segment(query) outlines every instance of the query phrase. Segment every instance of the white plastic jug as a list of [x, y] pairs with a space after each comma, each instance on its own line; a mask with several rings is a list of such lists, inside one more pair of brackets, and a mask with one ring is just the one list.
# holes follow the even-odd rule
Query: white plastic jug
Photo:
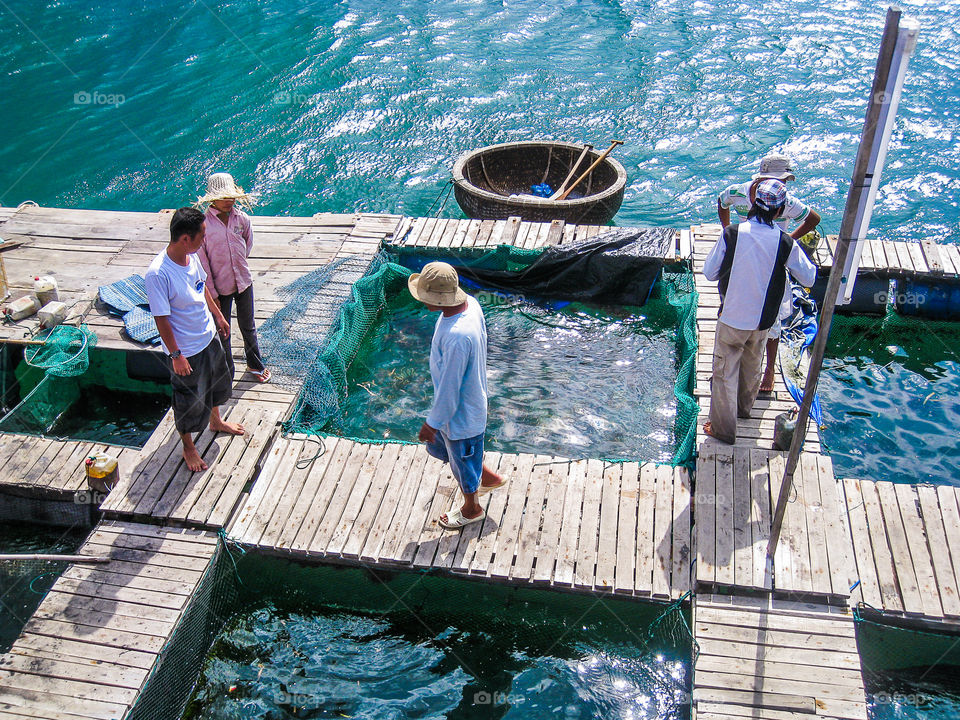
[[40, 328], [51, 328], [60, 325], [66, 319], [67, 311], [67, 307], [65, 303], [54, 301], [42, 307], [39, 312], [39, 324]]
[[34, 292], [42, 307], [59, 300], [58, 285], [54, 276], [37, 276], [34, 281]]
[[32, 295], [27, 295], [16, 300], [8, 304], [4, 310], [4, 314], [14, 321], [18, 321], [34, 314], [40, 309], [40, 302]]

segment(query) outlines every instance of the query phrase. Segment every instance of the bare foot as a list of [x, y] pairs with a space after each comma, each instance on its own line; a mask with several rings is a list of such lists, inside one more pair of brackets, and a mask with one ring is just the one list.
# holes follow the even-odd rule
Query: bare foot
[[504, 481], [503, 477], [497, 473], [491, 470], [484, 465], [482, 468], [481, 479], [481, 487], [498, 487], [502, 485]]
[[243, 435], [245, 431], [242, 425], [238, 423], [231, 423], [221, 420], [211, 420], [209, 428], [212, 432], [221, 432], [236, 435]]
[[706, 435], [726, 444], [733, 445], [735, 441], [721, 438], [714, 433], [711, 422], [707, 421], [703, 426], [703, 430]]
[[760, 383], [759, 392], [767, 393], [773, 391], [774, 383], [774, 377], [773, 373], [765, 373]]
[[208, 469], [208, 465], [201, 457], [195, 447], [189, 449], [184, 447], [183, 456], [186, 463], [191, 472], [199, 472]]

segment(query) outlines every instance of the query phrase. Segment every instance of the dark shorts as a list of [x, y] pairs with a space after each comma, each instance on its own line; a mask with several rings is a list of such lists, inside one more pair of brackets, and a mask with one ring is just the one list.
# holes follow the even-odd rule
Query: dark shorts
[[426, 445], [427, 453], [441, 461], [450, 463], [452, 473], [457, 480], [462, 491], [466, 494], [475, 493], [479, 489], [483, 464], [484, 434], [472, 438], [452, 440], [444, 436], [438, 429], [435, 441]]
[[171, 382], [173, 393], [172, 403], [176, 427], [179, 433], [198, 433], [207, 427], [212, 409], [228, 401], [232, 394], [232, 384], [224, 350], [219, 335], [215, 337], [202, 352], [187, 358], [192, 370], [189, 375], [179, 376], [173, 372], [171, 360], [166, 362], [171, 369]]

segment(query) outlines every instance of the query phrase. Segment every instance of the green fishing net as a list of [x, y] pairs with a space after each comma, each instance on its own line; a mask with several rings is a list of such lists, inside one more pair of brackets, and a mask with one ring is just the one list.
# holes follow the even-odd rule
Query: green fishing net
[[[390, 298], [404, 291], [411, 270], [395, 261], [418, 267], [429, 261], [442, 259], [462, 267], [507, 270], [521, 270], [533, 262], [542, 252], [505, 246], [490, 250], [445, 250], [441, 248], [397, 248], [376, 257], [365, 275], [350, 286], [349, 297], [330, 326], [321, 317], [315, 322], [316, 334], [326, 332], [321, 351], [311, 359], [302, 356], [308, 344], [300, 342], [291, 350], [299, 359], [296, 370], [303, 378], [302, 390], [284, 429], [290, 432], [317, 434], [323, 432], [328, 423], [344, 411], [348, 390], [348, 371], [367, 335], [387, 306]], [[692, 275], [688, 272], [664, 272], [660, 281], [654, 286], [653, 295], [668, 302], [676, 311], [677, 375], [673, 388], [677, 398], [677, 417], [674, 429], [676, 451], [672, 460], [673, 465], [690, 463], [695, 442], [695, 426], [698, 406], [692, 394], [697, 344], [695, 323], [696, 297]], [[335, 273], [328, 273], [296, 289], [293, 300], [299, 308], [284, 321], [267, 324], [268, 344], [278, 352], [268, 354], [273, 363], [278, 356], [280, 364], [285, 364], [280, 328], [306, 338], [309, 331], [300, 327], [310, 320], [305, 311], [315, 297], [328, 293], [336, 278]]]

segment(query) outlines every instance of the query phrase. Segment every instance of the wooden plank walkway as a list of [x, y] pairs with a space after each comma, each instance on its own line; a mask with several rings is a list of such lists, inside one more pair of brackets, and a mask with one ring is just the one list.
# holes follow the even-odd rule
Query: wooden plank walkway
[[437, 525], [438, 515], [459, 504], [457, 484], [445, 465], [429, 456], [420, 445], [362, 444], [339, 438], [325, 437], [325, 451], [317, 457], [318, 443], [298, 436], [277, 439], [247, 500], [227, 530], [232, 538], [272, 552], [374, 567], [432, 568], [511, 584], [540, 585], [589, 592], [605, 592], [664, 600], [681, 596], [690, 588], [690, 483], [686, 470], [644, 463], [607, 464], [597, 460], [569, 461], [547, 456], [488, 453], [487, 461], [510, 479], [509, 485], [484, 497], [487, 519], [458, 532], [445, 531]]
[[[407, 247], [449, 249], [493, 248], [503, 243], [525, 249], [539, 249], [584, 240], [614, 228], [605, 226], [589, 225], [567, 225], [562, 219], [549, 222], [533, 222], [521, 221], [519, 217], [512, 217], [505, 220], [486, 220], [419, 218], [405, 218], [389, 242]], [[678, 262], [689, 258], [692, 252], [691, 236], [689, 230], [675, 232], [673, 240], [666, 248], [663, 259], [667, 263]]]
[[829, 457], [803, 452], [794, 480], [795, 491], [788, 506], [771, 576], [765, 560], [771, 519], [782, 480], [785, 458], [781, 453], [745, 447], [731, 447], [713, 443], [701, 448], [697, 463], [695, 502], [695, 532], [697, 559], [696, 581], [698, 589], [708, 591], [720, 588], [742, 592], [771, 591], [771, 580], [777, 594], [845, 603], [850, 594], [853, 550], [843, 508], [841, 484], [834, 478]]
[[942, 630], [946, 625], [955, 631], [960, 624], [960, 490], [952, 486], [914, 485], [848, 479], [843, 481], [844, 496], [855, 550], [855, 569], [859, 583], [853, 593], [852, 600], [866, 604], [889, 620], [897, 620], [912, 626], [924, 626]]
[[171, 409], [145, 446], [125, 463], [120, 481], [99, 508], [109, 518], [162, 520], [165, 524], [217, 529], [224, 526], [236, 508], [245, 489], [255, 475], [261, 457], [276, 433], [282, 411], [261, 402], [232, 401], [222, 412], [225, 420], [242, 423], [246, 431], [244, 435], [213, 434], [207, 429], [195, 440], [196, 447], [209, 466], [205, 471], [194, 473], [187, 468], [182, 458], [182, 444], [173, 422]]
[[[699, 345], [696, 366], [697, 378], [695, 394], [700, 404], [701, 412], [698, 421], [697, 446], [723, 445], [703, 433], [703, 425], [708, 419], [710, 400], [710, 379], [712, 375], [712, 360], [720, 300], [716, 282], [708, 281], [702, 273], [703, 264], [708, 253], [720, 237], [720, 225], [701, 225], [693, 228], [693, 266], [699, 301], [697, 312], [697, 324]], [[778, 368], [776, 375], [773, 393], [758, 396], [751, 418], [738, 420], [736, 446], [741, 447], [752, 447], [767, 450], [772, 449], [775, 417], [797, 406], [785, 386]], [[820, 446], [818, 433], [814, 424], [810, 423], [804, 448], [808, 452], [819, 452]]]
[[125, 449], [105, 444], [80, 441], [65, 441], [12, 433], [0, 433], [0, 491], [9, 492], [22, 496], [57, 499], [69, 499], [75, 492], [86, 490], [86, 478], [84, 461], [92, 452], [101, 451], [116, 455]]
[[700, 647], [694, 670], [693, 699], [697, 720], [729, 720], [749, 717], [767, 720], [797, 720], [808, 717], [841, 720], [867, 720], [866, 701], [853, 617], [847, 608], [759, 598], [697, 595], [693, 609], [694, 632]]
[[[931, 240], [916, 243], [875, 240], [871, 239], [864, 242], [858, 274], [872, 274], [880, 278], [900, 278], [934, 282], [940, 279], [955, 280], [960, 276], [960, 248], [955, 244], [939, 244]], [[815, 262], [826, 274], [832, 266], [837, 237], [829, 236], [819, 246], [815, 255]]]
[[174, 632], [217, 549], [217, 535], [134, 524], [102, 523], [93, 531], [77, 554], [109, 557], [112, 561], [102, 564], [71, 564], [50, 590], [9, 651], [0, 657], [0, 718], [125, 718], [156, 665], [161, 661], [165, 645]]
[[[79, 210], [27, 206], [8, 215], [2, 226], [3, 240], [22, 240], [24, 244], [3, 254], [13, 298], [31, 292], [33, 277], [42, 273], [56, 276], [62, 301], [76, 304], [72, 316], [85, 315], [85, 322], [98, 334], [98, 346], [127, 350], [153, 349], [125, 338], [120, 321], [95, 305], [97, 287], [145, 271], [153, 257], [167, 246], [170, 209], [152, 213]], [[398, 227], [402, 216], [382, 214], [318, 214], [312, 217], [251, 216], [255, 242], [249, 261], [257, 295], [258, 320], [262, 321], [278, 308], [276, 291], [309, 271], [322, 267], [335, 259], [358, 254], [372, 256]], [[35, 319], [26, 319], [17, 326], [0, 326], [0, 340], [20, 340], [37, 329]]]

